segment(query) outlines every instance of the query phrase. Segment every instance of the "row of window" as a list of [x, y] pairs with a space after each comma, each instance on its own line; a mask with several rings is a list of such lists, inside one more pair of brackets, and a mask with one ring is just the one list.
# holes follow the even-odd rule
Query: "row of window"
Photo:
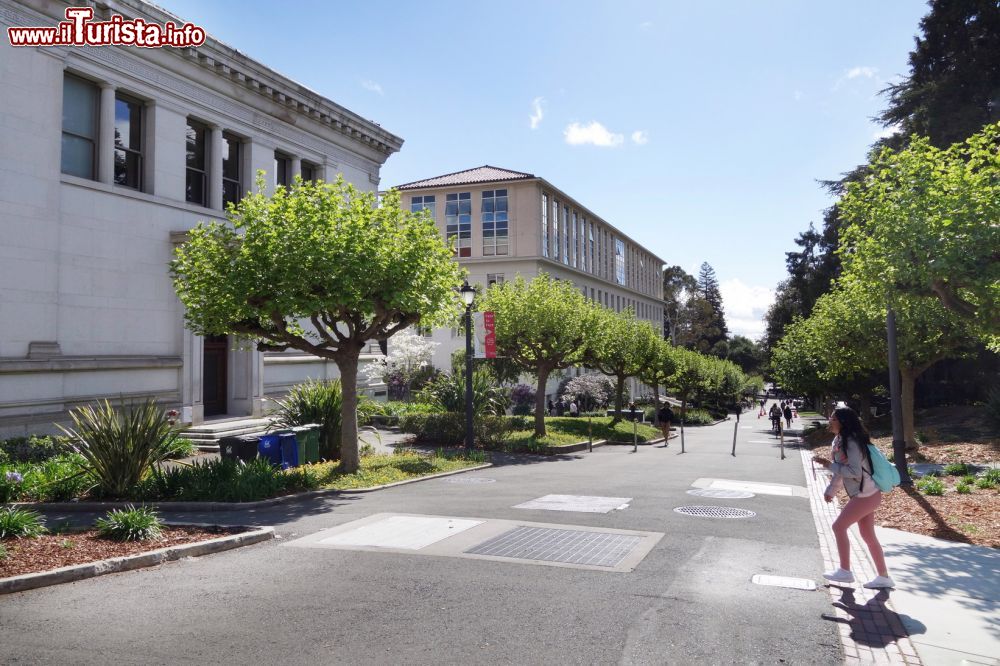
[[[510, 254], [509, 239], [509, 220], [508, 193], [506, 189], [483, 191], [480, 195], [480, 209], [483, 243], [482, 256], [504, 256]], [[445, 194], [445, 227], [446, 239], [454, 248], [456, 255], [462, 257], [470, 257], [472, 244], [472, 192]], [[412, 213], [427, 209], [432, 217], [436, 217], [436, 196], [432, 195], [412, 196], [410, 207]]]
[[[617, 312], [621, 312], [631, 307], [637, 318], [657, 322], [663, 318], [659, 313], [659, 309], [647, 303], [599, 289], [589, 287], [589, 299]], [[581, 290], [583, 297], [588, 299], [588, 287], [584, 286]]]
[[[655, 263], [640, 251], [626, 246], [625, 242], [594, 223], [558, 201], [550, 198], [547, 193], [543, 193], [541, 204], [542, 255], [605, 279], [651, 294], [657, 293]], [[609, 263], [609, 253], [613, 257]]]
[[[98, 181], [100, 129], [100, 90], [93, 82], [66, 73], [63, 88], [61, 173]], [[114, 150], [113, 183], [140, 191], [149, 191], [144, 182], [144, 161], [147, 150], [144, 102], [125, 93], [116, 91], [114, 101]], [[211, 156], [211, 128], [195, 119], [188, 119], [186, 129], [186, 170], [185, 201], [204, 206], [210, 206], [208, 176]], [[223, 205], [238, 202], [245, 192], [243, 180], [244, 139], [224, 130], [221, 134], [221, 155], [222, 159], [221, 188]], [[290, 185], [292, 178], [292, 157], [276, 151], [274, 163], [275, 185]], [[303, 181], [317, 178], [318, 166], [302, 161], [300, 170]]]

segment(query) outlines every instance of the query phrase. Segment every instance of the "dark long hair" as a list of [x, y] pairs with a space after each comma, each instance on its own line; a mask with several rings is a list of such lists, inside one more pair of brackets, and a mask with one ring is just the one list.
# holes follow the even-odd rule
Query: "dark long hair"
[[846, 443], [853, 438], [861, 447], [863, 454], [868, 458], [870, 464], [870, 455], [868, 447], [871, 443], [870, 436], [857, 414], [851, 409], [847, 407], [842, 407], [834, 410], [834, 414], [841, 426], [839, 435], [846, 449]]

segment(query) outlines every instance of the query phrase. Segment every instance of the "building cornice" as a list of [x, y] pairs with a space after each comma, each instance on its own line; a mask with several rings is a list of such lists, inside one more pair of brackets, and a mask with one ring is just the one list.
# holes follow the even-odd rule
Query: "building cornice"
[[[169, 88], [259, 126], [272, 128], [278, 122], [289, 122], [288, 117], [314, 122], [382, 156], [381, 162], [402, 147], [402, 139], [330, 100], [282, 75], [212, 37], [208, 37], [204, 45], [194, 48], [144, 50], [139, 58], [122, 47], [39, 48], [92, 60], [113, 68], [122, 68], [147, 81], [164, 84]], [[66, 7], [86, 5], [95, 7], [95, 21], [116, 13], [128, 18], [140, 17], [161, 23], [184, 23], [182, 19], [155, 6], [138, 0], [112, 0], [108, 2], [68, 2], [52, 3], [0, 0], [0, 22], [10, 26], [53, 25], [64, 18], [62, 13]], [[217, 93], [210, 93], [188, 81], [168, 80], [165, 72], [152, 67], [148, 60], [156, 60], [162, 66], [194, 65], [213, 74], [221, 85], [237, 84], [262, 100], [279, 106], [281, 117], [274, 111], [259, 114], [241, 106]]]

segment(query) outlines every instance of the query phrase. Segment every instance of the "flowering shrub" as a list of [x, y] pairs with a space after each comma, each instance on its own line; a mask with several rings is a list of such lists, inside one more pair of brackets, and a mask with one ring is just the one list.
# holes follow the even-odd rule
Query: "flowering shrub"
[[591, 373], [572, 378], [564, 386], [560, 399], [565, 405], [575, 400], [580, 407], [580, 411], [590, 411], [596, 408], [606, 405], [609, 398], [614, 393], [614, 387], [611, 382], [606, 376], [595, 373]]
[[533, 387], [523, 384], [516, 384], [511, 391], [511, 398], [512, 410], [515, 415], [527, 415], [532, 412], [536, 398], [536, 392]]

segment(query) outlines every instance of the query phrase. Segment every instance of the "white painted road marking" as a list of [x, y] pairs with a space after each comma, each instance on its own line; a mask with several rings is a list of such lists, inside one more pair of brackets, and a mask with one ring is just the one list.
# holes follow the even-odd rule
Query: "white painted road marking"
[[483, 521], [411, 516], [394, 516], [320, 540], [321, 544], [349, 546], [366, 546], [412, 550], [418, 550], [424, 547], [481, 524]]
[[512, 508], [598, 513], [608, 513], [614, 510], [625, 510], [633, 498], [617, 497], [583, 496], [561, 495], [547, 495], [515, 506]]
[[752, 583], [767, 586], [771, 586], [782, 587], [812, 591], [817, 589], [815, 581], [808, 579], [789, 577], [766, 575], [762, 575], [758, 574], [753, 576], [751, 580]]
[[739, 490], [760, 494], [802, 497], [808, 497], [808, 492], [806, 488], [800, 486], [746, 481], [708, 478], [698, 478], [691, 485], [696, 488]]

